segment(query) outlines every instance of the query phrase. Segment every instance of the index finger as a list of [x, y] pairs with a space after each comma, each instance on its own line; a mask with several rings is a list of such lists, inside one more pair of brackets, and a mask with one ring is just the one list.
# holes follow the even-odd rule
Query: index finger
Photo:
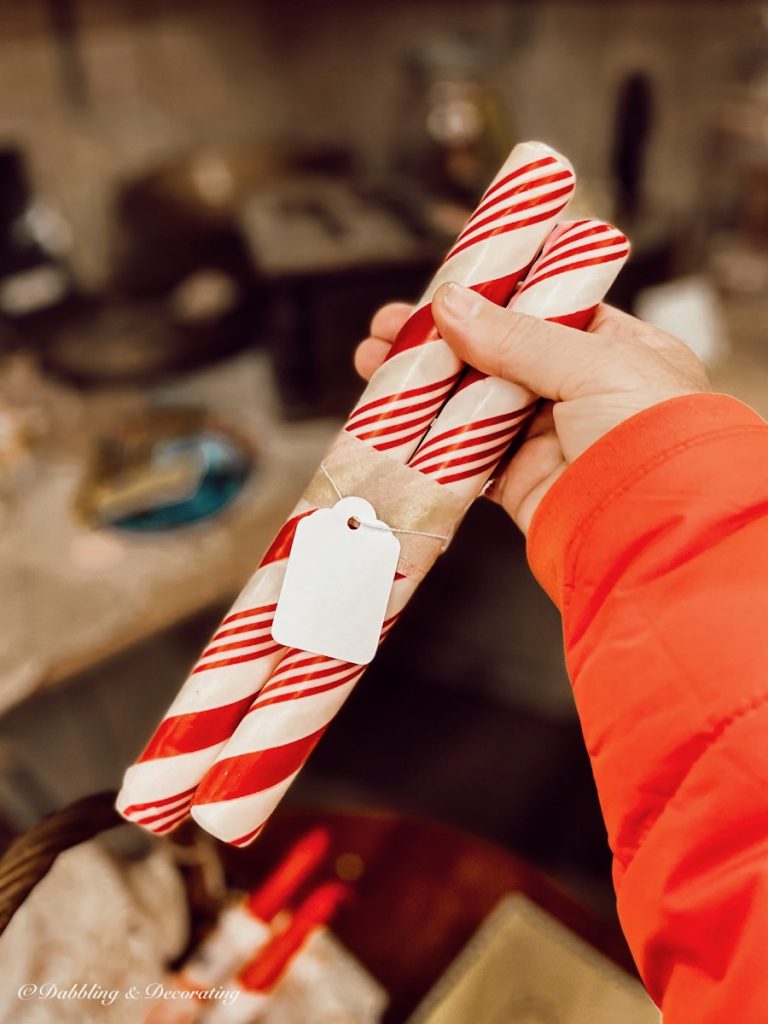
[[412, 306], [403, 302], [392, 302], [380, 308], [373, 316], [370, 327], [370, 335], [375, 338], [379, 338], [385, 341], [393, 341], [413, 310]]

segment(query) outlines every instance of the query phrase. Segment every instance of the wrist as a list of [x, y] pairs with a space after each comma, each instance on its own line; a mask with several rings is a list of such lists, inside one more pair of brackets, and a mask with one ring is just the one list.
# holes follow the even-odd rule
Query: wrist
[[[718, 394], [699, 393], [672, 398], [639, 412], [620, 423], [583, 452], [551, 487], [533, 515], [527, 539], [527, 552], [532, 571], [557, 606], [562, 608], [567, 588], [575, 574], [580, 547], [597, 523], [602, 524], [598, 543], [610, 544], [611, 509], [620, 497], [633, 489], [658, 466], [673, 459], [690, 447], [706, 444], [708, 439], [744, 429], [761, 429], [768, 432], [768, 424], [750, 408], [732, 397]], [[705, 466], [701, 483], [707, 479]]]

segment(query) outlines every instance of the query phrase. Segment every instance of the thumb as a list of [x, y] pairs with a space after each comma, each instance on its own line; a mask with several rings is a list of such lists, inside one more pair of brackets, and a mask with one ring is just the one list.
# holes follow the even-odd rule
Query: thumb
[[521, 384], [540, 396], [557, 401], [574, 398], [599, 388], [605, 375], [606, 339], [498, 306], [470, 289], [451, 283], [439, 288], [432, 301], [433, 317], [442, 337], [465, 363], [485, 373]]

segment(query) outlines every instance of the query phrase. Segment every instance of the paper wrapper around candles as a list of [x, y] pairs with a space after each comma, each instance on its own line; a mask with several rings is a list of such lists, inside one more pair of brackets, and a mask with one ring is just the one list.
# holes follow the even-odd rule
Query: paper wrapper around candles
[[[198, 787], [191, 812], [195, 820], [214, 835], [236, 845], [245, 845], [255, 838], [363, 672], [365, 667], [293, 649], [285, 656]], [[448, 536], [453, 532], [536, 401], [522, 387], [468, 370], [457, 392], [443, 407], [409, 466], [389, 472], [381, 453], [369, 449], [345, 452], [330, 474], [340, 491], [365, 497], [377, 510], [377, 515], [392, 526], [414, 528]], [[612, 226], [596, 221], [578, 221], [556, 228], [511, 305], [540, 316], [585, 325], [626, 259], [629, 249], [626, 237]], [[382, 637], [389, 631], [442, 547], [432, 539], [401, 535], [403, 546], [399, 568], [388, 605]], [[324, 475], [314, 481], [308, 507], [322, 503], [333, 504], [338, 496]]]
[[[436, 289], [447, 280], [458, 280], [500, 303], [507, 302], [572, 193], [575, 178], [568, 162], [540, 143], [525, 143], [515, 148], [486, 193], [393, 345], [389, 358], [371, 380], [340, 436], [340, 445], [351, 438], [404, 466], [463, 369], [454, 354], [435, 332], [429, 305]], [[173, 829], [186, 817], [198, 785], [272, 673], [286, 660], [287, 651], [272, 640], [271, 625], [297, 518], [312, 509], [305, 500], [288, 520], [194, 668], [137, 762], [127, 770], [116, 806], [124, 817], [160, 835]]]

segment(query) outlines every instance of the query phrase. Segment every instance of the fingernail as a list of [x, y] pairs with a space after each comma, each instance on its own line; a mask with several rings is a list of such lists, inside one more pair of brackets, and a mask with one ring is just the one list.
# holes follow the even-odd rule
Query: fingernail
[[477, 313], [483, 301], [478, 294], [472, 290], [455, 283], [449, 283], [444, 289], [441, 297], [443, 305], [449, 315], [457, 319], [466, 319]]

